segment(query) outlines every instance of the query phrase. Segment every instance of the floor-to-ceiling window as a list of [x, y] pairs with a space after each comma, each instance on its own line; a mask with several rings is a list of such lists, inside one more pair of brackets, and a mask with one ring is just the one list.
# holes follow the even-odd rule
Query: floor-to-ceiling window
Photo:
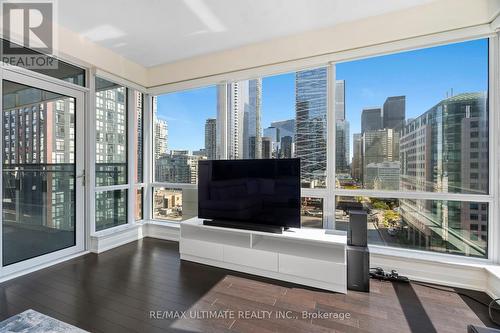
[[488, 234], [490, 202], [488, 81], [488, 38], [341, 63], [335, 66], [337, 85], [337, 100], [345, 104], [345, 112], [335, 112], [336, 144], [336, 228], [343, 229], [347, 228], [350, 209], [363, 209], [368, 213], [369, 243], [374, 244], [457, 254], [484, 258], [488, 256]]
[[95, 202], [95, 230], [99, 231], [127, 223], [128, 193], [126, 186], [128, 182], [128, 122], [127, 112], [128, 108], [128, 90], [125, 86], [97, 77], [95, 83], [96, 94], [95, 109], [95, 183], [96, 187]]
[[210, 86], [191, 90], [170, 93], [153, 97], [152, 103], [153, 115], [153, 133], [154, 185], [152, 193], [153, 207], [153, 219], [159, 220], [182, 221], [197, 215], [197, 191], [198, 161], [206, 159], [215, 159], [219, 157], [220, 137], [217, 120], [218, 109], [217, 86]]
[[[217, 143], [213, 157], [230, 159], [301, 158], [302, 208], [302, 227], [347, 229], [350, 209], [367, 211], [370, 244], [487, 258], [490, 221], [493, 204], [490, 176], [489, 47], [488, 38], [457, 43], [338, 63], [299, 71], [227, 82], [214, 87], [178, 92], [157, 97], [165, 98], [161, 105], [169, 105], [163, 120], [157, 110], [154, 122], [155, 133], [155, 182], [171, 184], [167, 186], [155, 185], [154, 219], [182, 220], [194, 214], [179, 214], [180, 209], [170, 209], [169, 204], [181, 202], [186, 186], [195, 191], [196, 178], [179, 172], [181, 163], [185, 170], [196, 168], [189, 159], [210, 158], [210, 127], [215, 128], [212, 141]], [[183, 140], [184, 145], [171, 147], [171, 140]], [[201, 93], [211, 91], [211, 100], [204, 99]], [[158, 156], [160, 148], [165, 150], [163, 159]], [[205, 145], [200, 137], [200, 132], [205, 134]], [[212, 110], [210, 115], [203, 113], [207, 109]], [[189, 203], [196, 203], [194, 194]], [[190, 146], [194, 139], [198, 145]]]

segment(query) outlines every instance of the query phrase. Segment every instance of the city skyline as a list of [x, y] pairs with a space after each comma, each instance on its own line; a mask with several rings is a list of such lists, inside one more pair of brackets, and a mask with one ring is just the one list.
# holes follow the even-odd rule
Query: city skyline
[[[345, 107], [346, 119], [350, 124], [350, 141], [353, 142], [352, 134], [361, 132], [361, 113], [364, 108], [382, 107], [387, 97], [406, 95], [406, 119], [417, 117], [431, 108], [449, 95], [467, 92], [487, 91], [487, 57], [483, 57], [488, 47], [486, 39], [460, 43], [402, 53], [347, 62], [336, 65], [336, 80], [345, 80]], [[173, 93], [158, 96], [158, 118], [167, 120], [169, 124], [169, 149], [187, 149], [193, 151], [202, 149], [204, 145], [204, 128], [206, 119], [217, 117], [217, 104], [216, 85], [192, 90]], [[269, 127], [272, 121], [295, 119], [295, 72], [262, 78], [262, 129]], [[435, 76], [446, 77], [448, 80], [432, 80]], [[352, 144], [350, 144], [350, 159], [352, 159]], [[461, 54], [450, 58], [449, 54]]]

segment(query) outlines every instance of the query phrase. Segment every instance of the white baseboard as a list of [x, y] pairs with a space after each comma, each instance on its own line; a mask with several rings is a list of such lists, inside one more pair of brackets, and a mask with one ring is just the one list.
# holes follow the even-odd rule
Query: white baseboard
[[179, 228], [178, 224], [150, 222], [150, 223], [145, 223], [134, 225], [126, 225], [103, 233], [99, 233], [90, 237], [90, 251], [94, 253], [101, 253], [137, 240], [148, 237], [179, 242]]
[[180, 236], [180, 229], [179, 224], [169, 224], [154, 222], [150, 222], [145, 224], [144, 223], [145, 230], [144, 237], [148, 237], [166, 240], [175, 241], [179, 242]]
[[431, 283], [453, 287], [482, 291], [486, 291], [487, 272], [484, 268], [479, 266], [454, 263], [444, 263], [440, 262], [414, 259], [410, 259], [406, 257], [400, 257], [392, 255], [385, 255], [377, 253], [371, 253], [370, 258], [370, 267], [380, 267], [389, 272], [393, 269], [397, 270], [400, 275], [407, 276], [410, 280]]
[[109, 230], [109, 232], [97, 234], [90, 237], [90, 246], [89, 250], [94, 253], [101, 253], [110, 250], [114, 248], [143, 238], [144, 236], [144, 224], [138, 224], [136, 225], [127, 225], [119, 229], [113, 230]]
[[[411, 280], [473, 290], [483, 291], [493, 298], [500, 297], [500, 266], [456, 263], [452, 262], [441, 262], [437, 260], [422, 260], [395, 255], [391, 250], [389, 254], [383, 254], [376, 250], [370, 256], [370, 267], [381, 267], [387, 271], [395, 269], [402, 275], [408, 276]], [[142, 238], [148, 237], [179, 242], [180, 234], [179, 224], [154, 222], [147, 222], [143, 224], [131, 226], [105, 234], [91, 237], [91, 252], [100, 253]]]

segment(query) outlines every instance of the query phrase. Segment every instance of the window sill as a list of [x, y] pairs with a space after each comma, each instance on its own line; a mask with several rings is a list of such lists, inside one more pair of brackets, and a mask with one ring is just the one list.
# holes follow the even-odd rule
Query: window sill
[[154, 220], [150, 220], [145, 222], [146, 224], [162, 226], [163, 227], [178, 229], [180, 230], [180, 224], [183, 222], [177, 221], [164, 221]]
[[489, 259], [460, 256], [450, 254], [438, 253], [409, 249], [374, 245], [370, 245], [369, 248], [371, 255], [380, 256], [389, 258], [391, 257], [405, 259], [426, 263], [438, 263], [444, 265], [461, 265], [469, 267], [483, 268], [488, 267], [493, 265], [493, 262]]

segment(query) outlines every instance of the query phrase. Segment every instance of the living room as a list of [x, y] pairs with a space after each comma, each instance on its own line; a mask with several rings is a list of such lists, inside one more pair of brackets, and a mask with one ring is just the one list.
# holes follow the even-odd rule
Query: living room
[[86, 1], [3, 1], [1, 62], [2, 152], [0, 255], [0, 332], [398, 332], [500, 332], [500, 115], [500, 40], [500, 0], [353, 0], [270, 0]]

